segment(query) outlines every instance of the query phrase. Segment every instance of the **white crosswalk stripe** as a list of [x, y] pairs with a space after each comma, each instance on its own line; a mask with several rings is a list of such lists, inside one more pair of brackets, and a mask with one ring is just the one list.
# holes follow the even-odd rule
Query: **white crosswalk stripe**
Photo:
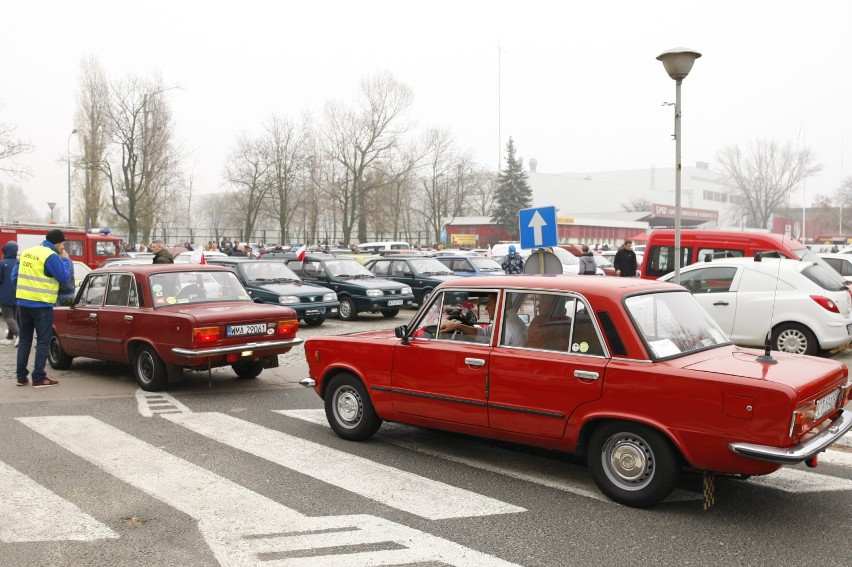
[[8, 543], [30, 541], [87, 541], [120, 537], [115, 532], [70, 502], [62, 498], [5, 463], [0, 462], [0, 525], [0, 541]]
[[[399, 565], [435, 561], [458, 567], [507, 567], [513, 564], [415, 529], [368, 515], [311, 518], [187, 461], [177, 457], [89, 416], [17, 417], [23, 424], [104, 471], [196, 519], [201, 533], [219, 562], [225, 566], [320, 567], [330, 565], [364, 566]], [[385, 549], [374, 549], [377, 544]]]

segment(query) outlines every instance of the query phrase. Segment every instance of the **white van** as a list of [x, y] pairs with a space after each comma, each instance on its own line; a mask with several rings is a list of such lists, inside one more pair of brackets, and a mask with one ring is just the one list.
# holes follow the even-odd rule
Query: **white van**
[[407, 242], [395, 241], [382, 241], [378, 242], [369, 242], [357, 245], [357, 250], [359, 253], [372, 254], [384, 254], [390, 251], [397, 252], [406, 252], [411, 250], [410, 246]]

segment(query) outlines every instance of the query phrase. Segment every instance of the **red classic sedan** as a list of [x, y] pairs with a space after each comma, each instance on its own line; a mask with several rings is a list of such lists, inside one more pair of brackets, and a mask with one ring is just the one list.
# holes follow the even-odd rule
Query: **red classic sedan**
[[179, 375], [183, 369], [201, 370], [230, 365], [240, 378], [256, 378], [264, 368], [278, 367], [278, 357], [304, 341], [296, 337], [298, 322], [296, 313], [291, 308], [255, 303], [232, 271], [224, 267], [188, 264], [149, 264], [142, 265], [107, 265], [88, 274], [70, 307], [55, 307], [54, 331], [50, 344], [47, 362], [55, 369], [69, 369], [75, 356], [130, 363], [136, 382], [143, 390], [156, 391], [166, 387], [170, 376]]
[[440, 285], [408, 324], [395, 330], [309, 338], [304, 346], [311, 377], [300, 381], [323, 397], [328, 421], [339, 437], [360, 441], [374, 435], [384, 419], [586, 455], [591, 474], [601, 491], [618, 503], [639, 507], [653, 506], [672, 492], [685, 468], [712, 474], [759, 475], [772, 473], [782, 465], [804, 461], [815, 467], [818, 454], [852, 428], [852, 413], [843, 410], [852, 389], [846, 365], [827, 359], [736, 347], [689, 293], [677, 285], [631, 278], [582, 278], [566, 276], [504, 276], [460, 279]]

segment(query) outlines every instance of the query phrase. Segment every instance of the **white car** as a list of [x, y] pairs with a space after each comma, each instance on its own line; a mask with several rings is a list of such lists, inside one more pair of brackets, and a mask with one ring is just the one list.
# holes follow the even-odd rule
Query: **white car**
[[[174, 263], [191, 263], [193, 255], [197, 253], [197, 251], [187, 251], [177, 254], [174, 258]], [[204, 255], [205, 259], [215, 257], [228, 257], [228, 255], [224, 253], [216, 251], [202, 251]]]
[[829, 265], [840, 274], [843, 279], [848, 282], [852, 282], [852, 254], [840, 253], [822, 253], [818, 255]]
[[[732, 258], [692, 264], [681, 269], [681, 282], [738, 346], [764, 347], [767, 334], [771, 332], [771, 349], [787, 352], [812, 355], [822, 350], [829, 350], [844, 346], [852, 342], [852, 295], [838, 274], [821, 263], [788, 259], [768, 258], [757, 260], [750, 258]], [[672, 280], [674, 273], [660, 277], [660, 280]]]

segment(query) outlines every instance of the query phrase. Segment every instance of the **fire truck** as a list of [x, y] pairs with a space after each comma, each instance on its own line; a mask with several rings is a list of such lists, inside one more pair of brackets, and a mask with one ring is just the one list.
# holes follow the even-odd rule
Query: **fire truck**
[[110, 229], [106, 228], [86, 230], [82, 227], [52, 224], [10, 223], [2, 223], [0, 227], [0, 248], [10, 241], [17, 241], [19, 252], [42, 243], [49, 231], [57, 228], [63, 231], [66, 239], [64, 247], [73, 261], [83, 262], [93, 269], [97, 268], [106, 258], [126, 255], [119, 238], [111, 235]]

